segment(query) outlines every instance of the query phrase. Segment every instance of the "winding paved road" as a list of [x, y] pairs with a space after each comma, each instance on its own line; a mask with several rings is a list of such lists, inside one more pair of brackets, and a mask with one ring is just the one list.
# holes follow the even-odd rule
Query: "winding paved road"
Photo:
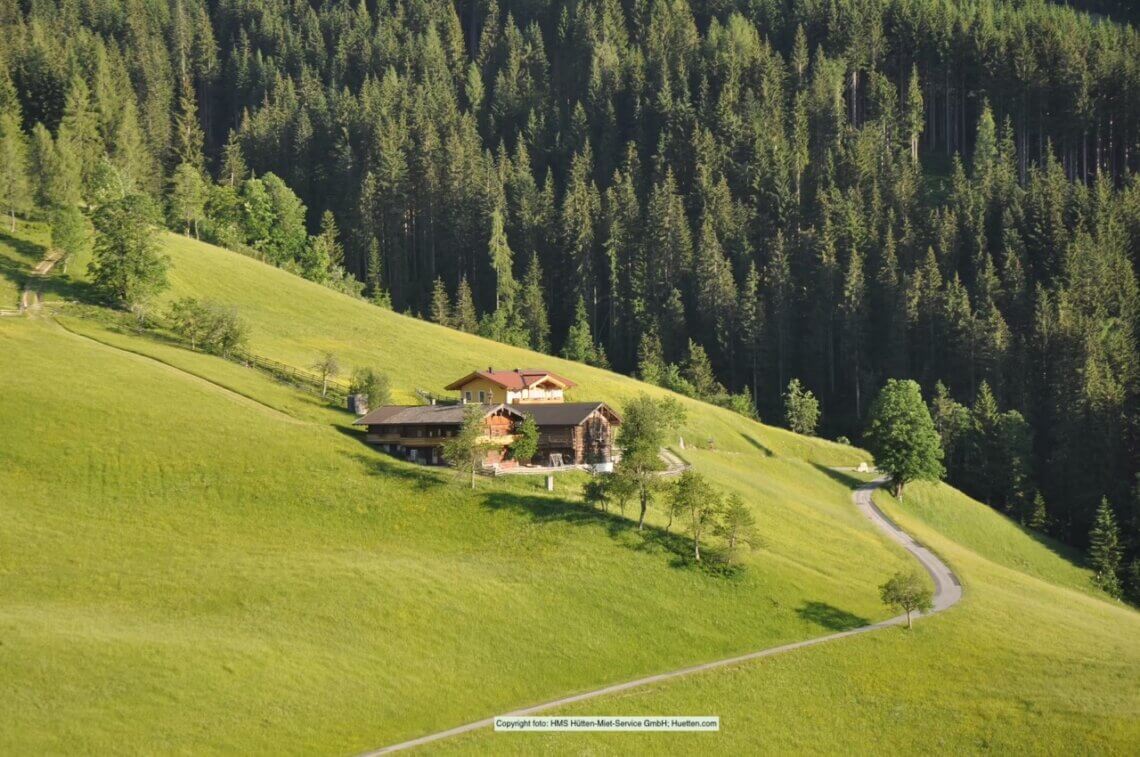
[[[880, 622], [828, 635], [637, 679], [589, 691], [506, 713], [502, 716], [527, 716], [575, 703], [685, 676], [775, 655], [852, 636], [904, 624], [907, 616], [901, 615]], [[951, 569], [926, 547], [915, 540], [892, 521], [872, 502], [872, 492], [886, 481], [881, 479], [859, 486], [853, 493], [854, 504], [871, 522], [889, 538], [901, 545], [917, 559], [931, 577], [935, 585], [932, 614], [945, 610], [959, 601], [962, 594], [961, 585]], [[417, 747], [494, 725], [495, 717], [481, 720], [384, 747], [367, 753], [364, 757], [370, 757]]]

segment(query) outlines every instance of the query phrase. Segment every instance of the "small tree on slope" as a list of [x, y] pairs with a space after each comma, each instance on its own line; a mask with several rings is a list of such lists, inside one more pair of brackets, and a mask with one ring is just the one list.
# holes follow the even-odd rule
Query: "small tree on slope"
[[655, 400], [644, 393], [624, 406], [624, 420], [618, 431], [617, 442], [622, 451], [622, 456], [615, 472], [629, 481], [636, 489], [640, 500], [639, 531], [643, 529], [647, 508], [657, 481], [657, 472], [665, 467], [659, 453], [669, 431], [678, 427], [684, 420], [684, 410], [674, 399]]
[[533, 417], [528, 415], [519, 426], [515, 441], [510, 448], [513, 455], [520, 463], [529, 463], [538, 451], [539, 430]]
[[322, 397], [327, 396], [327, 392], [329, 380], [336, 377], [340, 371], [340, 366], [339, 361], [335, 354], [327, 351], [319, 360], [314, 363], [312, 367], [321, 376], [322, 390]]
[[486, 434], [485, 412], [482, 405], [473, 404], [465, 406], [462, 424], [456, 436], [448, 438], [443, 445], [443, 454], [445, 459], [456, 467], [460, 474], [470, 472], [470, 488], [475, 489], [476, 473], [483, 457], [490, 445], [483, 439]]
[[789, 383], [784, 397], [785, 407], [785, 420], [789, 429], [796, 433], [810, 436], [814, 436], [820, 419], [820, 408], [818, 400], [812, 392], [804, 388], [798, 379], [792, 379]]
[[1090, 562], [1095, 572], [1094, 583], [1111, 596], [1119, 598], [1121, 594], [1121, 585], [1119, 575], [1122, 553], [1118, 529], [1113, 511], [1106, 498], [1103, 498], [1097, 510], [1095, 520], [1089, 535], [1090, 543], [1089, 552]]
[[865, 444], [875, 457], [877, 466], [890, 476], [894, 494], [901, 499], [905, 485], [914, 480], [938, 480], [946, 473], [942, 464], [943, 452], [939, 438], [928, 409], [922, 399], [919, 386], [915, 381], [890, 379], [880, 392], [872, 407], [868, 427], [865, 433]]
[[897, 573], [880, 587], [880, 592], [883, 603], [906, 613], [907, 623], [907, 629], [912, 627], [912, 612], [927, 612], [933, 607], [932, 592], [924, 583], [918, 573], [913, 571], [909, 573]]
[[694, 559], [701, 562], [700, 546], [702, 537], [710, 528], [716, 530], [720, 523], [721, 505], [722, 497], [713, 488], [702, 475], [691, 470], [686, 470], [679, 478], [671, 491], [672, 501], [672, 510], [687, 519], [689, 530], [693, 540]]

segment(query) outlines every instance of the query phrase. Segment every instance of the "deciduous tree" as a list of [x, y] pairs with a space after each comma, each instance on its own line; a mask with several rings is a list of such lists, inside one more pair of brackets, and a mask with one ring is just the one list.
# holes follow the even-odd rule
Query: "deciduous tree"
[[913, 480], [936, 480], [944, 476], [943, 453], [939, 437], [927, 408], [922, 399], [920, 387], [915, 381], [890, 379], [880, 392], [871, 409], [869, 422], [864, 435], [865, 443], [874, 456], [877, 466], [889, 475], [895, 495], [901, 499], [905, 485]]
[[912, 628], [912, 612], [927, 612], [933, 607], [932, 592], [917, 572], [907, 573], [897, 573], [880, 587], [880, 595], [884, 604], [906, 613], [907, 629]]

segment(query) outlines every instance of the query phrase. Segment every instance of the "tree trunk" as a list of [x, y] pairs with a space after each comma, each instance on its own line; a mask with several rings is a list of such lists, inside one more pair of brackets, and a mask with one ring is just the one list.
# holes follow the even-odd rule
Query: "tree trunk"
[[912, 623], [911, 612], [909, 609], [906, 611], [907, 619], [907, 628], [910, 629], [912, 628]]
[[322, 398], [327, 397], [328, 376], [323, 374], [322, 379]]
[[694, 535], [694, 553], [696, 561], [699, 562], [701, 561], [699, 538], [697, 535]]
[[643, 488], [640, 497], [640, 513], [638, 523], [638, 531], [642, 531], [647, 511], [648, 498], [647, 493]]

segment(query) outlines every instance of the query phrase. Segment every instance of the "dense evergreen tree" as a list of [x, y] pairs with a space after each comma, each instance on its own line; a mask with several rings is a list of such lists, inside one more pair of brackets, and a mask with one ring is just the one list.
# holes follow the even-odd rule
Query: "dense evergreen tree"
[[1089, 535], [1089, 559], [1095, 573], [1094, 580], [1097, 585], [1112, 596], [1121, 597], [1120, 572], [1122, 553], [1118, 528], [1113, 510], [1107, 499], [1103, 498], [1096, 512], [1094, 523]]
[[450, 298], [442, 279], [437, 278], [433, 286], [433, 293], [431, 301], [430, 313], [430, 317], [432, 321], [444, 326], [452, 326], [452, 306]]
[[27, 151], [25, 138], [21, 130], [18, 117], [10, 112], [0, 112], [0, 206], [9, 216], [10, 230], [15, 231], [16, 215], [25, 213], [31, 208], [32, 194], [28, 179], [27, 166]]
[[153, 225], [155, 214], [150, 200], [144, 196], [135, 194], [101, 206], [92, 218], [95, 231], [94, 253], [90, 267], [92, 281], [103, 294], [116, 303], [126, 306], [140, 305], [167, 286], [166, 271], [167, 261], [158, 248], [156, 231]]

